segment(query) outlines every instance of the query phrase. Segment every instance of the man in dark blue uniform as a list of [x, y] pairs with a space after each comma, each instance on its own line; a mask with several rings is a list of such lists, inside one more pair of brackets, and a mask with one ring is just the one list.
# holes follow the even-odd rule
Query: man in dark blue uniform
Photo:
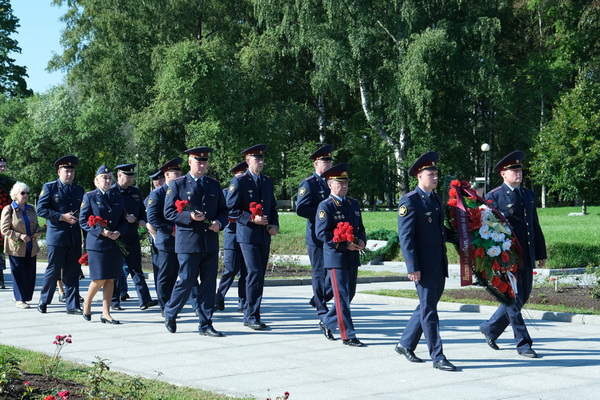
[[400, 199], [399, 208], [398, 227], [400, 244], [407, 269], [409, 279], [415, 283], [419, 299], [419, 303], [408, 322], [395, 349], [398, 353], [404, 355], [410, 362], [423, 362], [413, 352], [424, 333], [434, 368], [446, 371], [453, 371], [457, 368], [447, 360], [443, 353], [437, 309], [437, 305], [445, 287], [445, 280], [448, 275], [448, 262], [446, 254], [446, 232], [442, 205], [434, 191], [438, 183], [438, 153], [428, 152], [418, 158], [409, 170], [409, 175], [418, 177], [418, 186]]
[[48, 247], [48, 266], [45, 273], [39, 303], [37, 307], [39, 312], [46, 313], [47, 307], [52, 301], [58, 280], [61, 279], [61, 269], [65, 292], [65, 303], [68, 314], [83, 314], [80, 307], [79, 280], [81, 269], [78, 260], [81, 255], [82, 237], [78, 219], [84, 192], [83, 187], [73, 182], [75, 178], [75, 167], [78, 163], [78, 158], [72, 155], [59, 158], [53, 165], [58, 171], [58, 180], [44, 184], [36, 209], [37, 215], [47, 220], [46, 242]]
[[[179, 279], [174, 286], [171, 297], [165, 306], [165, 325], [172, 334], [176, 331], [176, 317], [188, 300], [193, 287], [198, 284], [198, 277], [200, 277], [200, 284], [197, 313], [199, 317], [199, 330], [202, 335], [214, 337], [224, 336], [214, 329], [212, 323], [218, 268], [219, 237], [218, 232], [228, 223], [227, 210], [222, 190], [218, 181], [205, 175], [208, 165], [209, 154], [214, 149], [207, 147], [200, 147], [186, 150], [190, 172], [183, 177], [170, 182], [165, 196], [164, 215], [166, 220], [176, 224], [175, 250], [179, 261]], [[188, 207], [183, 207], [178, 201], [189, 201]]]
[[[271, 240], [271, 236], [275, 236], [279, 230], [279, 224], [273, 182], [269, 177], [261, 173], [264, 167], [264, 155], [267, 150], [267, 144], [258, 144], [242, 151], [249, 168], [245, 174], [232, 178], [227, 199], [227, 205], [230, 217], [236, 220], [236, 238], [240, 246], [247, 269], [246, 288], [246, 302], [244, 310], [244, 325], [254, 330], [266, 329], [267, 325], [260, 321], [260, 308], [264, 287], [264, 278], [269, 257]], [[262, 215], [251, 212], [251, 203], [256, 203], [262, 205]]]
[[499, 171], [503, 179], [503, 184], [492, 190], [486, 195], [486, 199], [492, 201], [492, 206], [501, 211], [510, 224], [522, 250], [522, 264], [518, 266], [516, 274], [517, 286], [514, 290], [516, 298], [513, 304], [509, 306], [502, 304], [489, 320], [480, 325], [480, 330], [485, 336], [488, 345], [495, 350], [499, 349], [495, 341], [504, 331], [510, 323], [513, 330], [518, 353], [523, 356], [531, 358], [537, 358], [537, 354], [531, 347], [533, 342], [528, 332], [521, 314], [521, 309], [528, 299], [532, 289], [533, 279], [533, 271], [536, 259], [540, 268], [544, 267], [546, 260], [546, 251], [545, 240], [538, 219], [533, 192], [521, 186], [523, 178], [523, 159], [525, 154], [521, 151], [514, 151], [495, 164], [494, 171]]
[[[224, 269], [217, 290], [215, 302], [215, 310], [224, 310], [225, 306], [224, 303], [226, 294], [232, 285], [237, 274], [239, 274], [238, 287], [238, 312], [244, 312], [246, 297], [245, 291], [246, 279], [247, 274], [243, 257], [239, 244], [236, 239], [236, 220], [230, 219], [224, 230], [223, 239], [223, 251]], [[247, 169], [247, 164], [244, 160], [229, 171], [235, 176], [245, 173]], [[224, 196], [228, 196], [228, 190], [224, 189]]]
[[[158, 304], [158, 300], [152, 300], [145, 278], [141, 262], [141, 248], [138, 227], [145, 227], [147, 218], [140, 191], [138, 188], [132, 185], [135, 173], [134, 170], [136, 164], [122, 164], [116, 166], [117, 174], [117, 182], [112, 186], [111, 190], [120, 193], [125, 202], [126, 216], [128, 223], [128, 228], [122, 239], [123, 243], [127, 246], [128, 253], [124, 258], [128, 273], [132, 278], [136, 288], [140, 309], [144, 310]], [[119, 280], [115, 279], [116, 286], [113, 294], [112, 309], [121, 309], [120, 304], [120, 299]]]
[[[324, 243], [323, 248], [324, 265], [329, 273], [334, 299], [334, 303], [318, 324], [328, 340], [335, 340], [333, 332], [337, 326], [344, 345], [355, 347], [361, 347], [365, 345], [357, 339], [351, 315], [350, 304], [356, 291], [358, 268], [360, 264], [360, 250], [364, 249], [366, 242], [366, 233], [362, 222], [362, 218], [358, 201], [346, 196], [348, 189], [348, 164], [344, 163], [332, 167], [321, 175], [327, 182], [330, 192], [329, 197], [321, 202], [317, 209], [317, 216], [315, 222], [315, 232], [318, 239]], [[353, 240], [340, 240], [337, 232], [339, 223], [348, 223], [352, 228]]]
[[333, 146], [329, 145], [325, 145], [320, 148], [309, 157], [313, 161], [315, 172], [301, 182], [298, 192], [296, 211], [298, 215], [306, 219], [306, 243], [309, 257], [312, 268], [312, 280], [313, 296], [310, 301], [311, 305], [316, 308], [318, 318], [321, 320], [328, 311], [327, 303], [333, 296], [330, 280], [327, 276], [327, 273], [323, 263], [323, 242], [317, 239], [314, 227], [317, 210], [319, 203], [329, 197], [330, 191], [326, 181], [320, 176], [332, 166], [332, 156]]
[[[156, 233], [156, 228], [149, 222], [148, 209], [148, 201], [151, 196], [147, 196], [144, 200], [144, 207], [145, 207], [148, 220], [146, 224], [146, 227], [148, 231], [148, 238], [151, 252], [151, 256], [153, 268], [154, 281], [158, 300], [158, 287], [157, 278], [159, 273], [158, 266], [158, 250], [155, 244]], [[152, 179], [153, 191], [160, 188], [165, 182], [165, 176], [163, 171], [159, 169], [157, 172], [149, 176]], [[125, 300], [130, 297], [128, 294], [124, 294], [122, 289], [121, 292], [121, 300]]]

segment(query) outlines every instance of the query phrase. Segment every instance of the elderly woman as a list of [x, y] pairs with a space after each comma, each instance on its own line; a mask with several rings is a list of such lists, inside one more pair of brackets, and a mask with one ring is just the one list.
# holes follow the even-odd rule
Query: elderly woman
[[125, 233], [128, 225], [123, 197], [117, 192], [110, 189], [113, 182], [113, 176], [107, 165], [103, 165], [98, 169], [95, 181], [96, 190], [89, 192], [84, 195], [80, 213], [79, 222], [82, 228], [87, 232], [86, 239], [86, 249], [88, 254], [90, 285], [83, 305], [83, 316], [85, 320], [91, 321], [91, 303], [98, 290], [103, 288], [103, 311], [100, 319], [102, 323], [117, 324], [121, 323], [110, 316], [110, 305], [114, 287], [114, 281], [122, 275], [123, 255], [116, 242], [119, 237]]
[[41, 234], [35, 208], [27, 203], [30, 192], [29, 187], [22, 182], [16, 182], [9, 193], [13, 202], [3, 208], [1, 216], [1, 231], [4, 237], [4, 251], [9, 257], [13, 281], [13, 290], [17, 308], [25, 309], [31, 307], [26, 303], [32, 300], [35, 285], [36, 273], [36, 256], [39, 250], [36, 238]]

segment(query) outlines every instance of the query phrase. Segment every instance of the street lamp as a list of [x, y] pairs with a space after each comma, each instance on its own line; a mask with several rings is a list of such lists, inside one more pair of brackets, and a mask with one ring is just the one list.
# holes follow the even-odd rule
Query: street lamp
[[489, 144], [488, 143], [484, 143], [481, 145], [481, 149], [484, 154], [484, 196], [486, 192], [487, 194], [488, 184], [488, 166], [487, 155], [491, 148]]

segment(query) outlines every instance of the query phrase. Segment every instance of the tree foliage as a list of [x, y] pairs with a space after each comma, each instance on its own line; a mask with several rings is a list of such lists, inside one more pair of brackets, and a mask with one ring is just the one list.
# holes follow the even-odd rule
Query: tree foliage
[[18, 20], [13, 14], [12, 8], [9, 0], [0, 0], [0, 92], [3, 96], [18, 97], [31, 95], [32, 91], [28, 89], [24, 78], [28, 76], [25, 67], [15, 64], [15, 60], [10, 55], [10, 53], [20, 53], [21, 51], [17, 41], [10, 37], [15, 34], [19, 26]]

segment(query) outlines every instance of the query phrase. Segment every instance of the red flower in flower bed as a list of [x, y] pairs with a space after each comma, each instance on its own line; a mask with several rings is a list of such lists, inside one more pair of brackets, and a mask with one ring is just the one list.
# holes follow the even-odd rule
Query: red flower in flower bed
[[339, 222], [334, 230], [334, 235], [333, 240], [335, 243], [348, 242], [354, 242], [353, 226], [348, 222]]

